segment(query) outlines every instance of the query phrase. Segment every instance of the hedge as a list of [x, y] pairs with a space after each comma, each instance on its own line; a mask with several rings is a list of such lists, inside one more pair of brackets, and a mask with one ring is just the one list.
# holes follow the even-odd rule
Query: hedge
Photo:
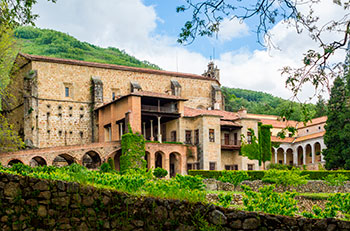
[[[308, 175], [308, 180], [322, 180], [329, 175], [343, 174], [344, 175], [350, 179], [350, 171], [343, 170], [331, 171], [324, 170], [316, 171], [305, 170], [300, 173], [303, 175]], [[202, 176], [204, 178], [211, 178], [218, 179], [221, 175], [222, 171], [206, 170], [189, 170], [188, 174], [193, 176], [198, 175]], [[251, 180], [260, 180], [264, 177], [265, 171], [257, 170], [259, 171], [247, 171], [248, 175], [249, 175]]]

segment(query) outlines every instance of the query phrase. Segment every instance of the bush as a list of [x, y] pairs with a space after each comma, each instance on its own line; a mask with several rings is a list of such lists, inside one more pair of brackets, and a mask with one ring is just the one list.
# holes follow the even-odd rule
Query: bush
[[348, 179], [349, 178], [342, 174], [336, 174], [338, 175], [333, 176], [335, 175], [329, 175], [326, 177], [324, 179], [327, 184], [333, 186], [344, 186], [345, 183]]
[[177, 174], [175, 178], [172, 179], [178, 183], [180, 188], [183, 189], [198, 190], [203, 191], [205, 187], [201, 177], [199, 176], [191, 176], [187, 175], [183, 176], [179, 174]]
[[285, 170], [290, 170], [294, 167], [290, 165], [286, 165], [277, 163], [269, 163], [271, 164], [267, 165], [266, 169], [268, 170], [270, 169]]
[[220, 193], [218, 196], [219, 205], [225, 208], [228, 208], [231, 204], [232, 199], [233, 201], [233, 196], [230, 194], [226, 194]]
[[242, 182], [249, 179], [249, 177], [246, 171], [222, 171], [222, 173], [220, 177], [218, 179], [219, 181], [226, 182], [233, 184], [235, 186], [237, 186]]
[[255, 192], [248, 186], [242, 184], [242, 188], [244, 192], [243, 199], [243, 203], [246, 210], [251, 211], [259, 211], [271, 214], [276, 214], [280, 215], [293, 216], [298, 211], [297, 200], [295, 200], [296, 193], [294, 192], [277, 193], [273, 191], [276, 187], [272, 185], [259, 188], [259, 192]]
[[[224, 171], [208, 170], [189, 170], [188, 174], [193, 176], [197, 175], [201, 176], [206, 179], [211, 178], [213, 178], [219, 180], [219, 177], [222, 176], [222, 172]], [[257, 170], [258, 171], [246, 171], [251, 181], [252, 180], [261, 180], [263, 177], [265, 173], [265, 171], [261, 171]]]
[[110, 165], [109, 163], [103, 163], [100, 167], [100, 169], [99, 167], [100, 172], [105, 173], [109, 173], [114, 172], [114, 171]]
[[157, 167], [157, 169], [156, 167], [153, 171], [153, 175], [158, 178], [162, 178], [166, 176], [168, 174], [167, 170], [166, 170], [162, 168]]
[[292, 186], [296, 186], [307, 183], [307, 175], [302, 176], [300, 170], [296, 169], [290, 170], [291, 171], [285, 170], [281, 170], [271, 169], [267, 171], [266, 171], [265, 175], [262, 179], [263, 182], [277, 184], [275, 185]]

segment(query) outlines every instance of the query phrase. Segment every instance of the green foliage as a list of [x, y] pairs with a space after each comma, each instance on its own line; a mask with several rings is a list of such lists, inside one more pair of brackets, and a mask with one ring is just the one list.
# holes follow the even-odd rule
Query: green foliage
[[146, 160], [144, 160], [145, 152], [145, 141], [142, 135], [138, 133], [133, 134], [130, 127], [129, 132], [130, 133], [123, 134], [121, 142], [122, 154], [120, 158], [120, 170], [122, 173], [129, 169], [139, 169], [137, 168], [145, 169], [146, 167]]
[[106, 173], [110, 173], [114, 171], [114, 170], [109, 163], [109, 160], [108, 163], [104, 163], [100, 166], [99, 170], [101, 171], [99, 172]]
[[[323, 152], [324, 158], [326, 161], [325, 165], [326, 169], [339, 169], [341, 168], [349, 170], [350, 168], [350, 126], [348, 118], [350, 118], [350, 109], [348, 105], [349, 100], [350, 96], [350, 91], [348, 85], [350, 87], [349, 78], [345, 77], [346, 78], [337, 77], [334, 81], [333, 86], [331, 90], [330, 99], [328, 105], [328, 112], [327, 114], [328, 118], [325, 127], [326, 132], [324, 136], [324, 141], [327, 148]], [[346, 82], [348, 82], [346, 87]], [[350, 75], [350, 72], [347, 74]]]
[[168, 174], [167, 170], [166, 170], [162, 168], [157, 167], [157, 169], [156, 167], [153, 171], [153, 175], [158, 178], [162, 178], [166, 176]]
[[115, 164], [113, 159], [112, 158], [108, 158], [108, 163], [113, 171], [114, 169], [115, 171]]
[[[285, 100], [281, 98], [273, 96], [271, 94], [249, 90], [234, 88], [222, 87], [222, 91], [225, 98], [225, 110], [236, 112], [243, 107], [247, 109], [249, 113], [260, 114], [264, 114], [280, 116], [286, 116], [289, 120], [304, 121], [305, 119], [302, 110], [302, 104]], [[319, 108], [315, 105], [311, 104], [307, 104], [303, 107], [306, 108], [314, 118], [325, 115], [320, 111], [316, 110]]]
[[335, 175], [328, 175], [328, 176], [324, 178], [325, 182], [328, 182], [326, 183], [332, 186], [344, 186], [345, 183], [349, 178], [342, 174], [337, 174]]
[[21, 139], [18, 135], [16, 131], [13, 130], [13, 125], [10, 125], [7, 120], [4, 116], [0, 114], [0, 152], [5, 152], [14, 151], [23, 148], [25, 146]]
[[259, 162], [259, 166], [260, 166], [267, 161], [271, 161], [271, 136], [270, 129], [273, 127], [270, 125], [262, 125], [262, 123], [258, 123], [258, 138], [256, 137], [253, 129], [249, 128], [248, 130], [250, 131], [252, 139], [251, 138], [251, 143], [242, 142], [241, 150], [241, 154], [248, 157], [249, 159], [254, 160], [258, 160]]
[[294, 167], [292, 166], [283, 164], [275, 163], [269, 163], [271, 164], [267, 165], [267, 170], [271, 169], [284, 170], [290, 170]]
[[86, 61], [111, 64], [154, 69], [160, 69], [159, 67], [146, 61], [141, 61], [132, 56], [129, 55], [125, 52], [113, 47], [103, 48], [84, 42], [82, 42], [67, 34], [53, 30], [35, 28], [26, 26], [28, 27], [18, 27], [15, 31], [15, 35], [21, 46], [21, 52], [30, 54], [55, 57], [58, 58], [72, 59]]
[[227, 182], [232, 184], [235, 186], [237, 186], [242, 182], [249, 179], [248, 173], [245, 171], [228, 171], [224, 170], [223, 172], [222, 170], [221, 176], [217, 179], [223, 182]]
[[221, 193], [217, 195], [219, 196], [218, 197], [219, 205], [225, 208], [228, 208], [230, 206], [233, 199], [233, 196], [230, 194], [225, 194]]
[[184, 175], [177, 174], [174, 178], [173, 180], [176, 181], [181, 189], [189, 189], [203, 191], [205, 188], [205, 184], [203, 183], [203, 179], [199, 176], [192, 176], [188, 175], [182, 176]]
[[281, 170], [271, 169], [267, 171], [262, 179], [263, 182], [272, 183], [277, 185], [288, 186], [296, 186], [307, 183], [307, 175], [303, 175], [300, 173], [302, 173], [299, 169], [285, 170]]
[[246, 210], [251, 211], [259, 211], [271, 214], [274, 214], [290, 216], [294, 216], [298, 209], [297, 203], [298, 201], [294, 199], [297, 193], [293, 192], [277, 193], [274, 190], [275, 186], [272, 185], [259, 188], [259, 192], [254, 192], [249, 186], [241, 185], [244, 192], [243, 199], [243, 203]]

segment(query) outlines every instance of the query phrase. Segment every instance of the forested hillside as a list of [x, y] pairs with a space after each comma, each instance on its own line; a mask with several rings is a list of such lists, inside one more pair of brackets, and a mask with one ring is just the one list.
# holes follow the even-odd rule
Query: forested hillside
[[15, 36], [19, 44], [20, 50], [23, 53], [61, 58], [71, 59], [94, 62], [103, 63], [114, 64], [137, 67], [156, 69], [160, 69], [159, 67], [146, 61], [141, 61], [116, 48], [111, 47], [107, 48], [103, 48], [90, 44], [86, 42], [82, 42], [67, 34], [53, 30], [45, 29], [41, 29], [27, 26], [25, 27], [20, 27], [15, 30]]
[[[271, 94], [249, 90], [240, 89], [236, 88], [232, 88], [222, 87], [222, 90], [225, 97], [225, 104], [226, 110], [231, 111], [236, 111], [242, 107], [246, 108], [248, 111], [248, 113], [259, 114], [277, 115], [279, 116], [287, 111], [291, 112], [290, 113], [290, 119], [299, 121], [303, 120], [303, 109], [301, 104], [270, 95]], [[325, 102], [322, 98], [318, 101], [317, 105], [311, 104], [304, 105], [307, 110], [310, 111], [313, 118], [316, 117], [322, 116], [326, 114], [326, 107]]]

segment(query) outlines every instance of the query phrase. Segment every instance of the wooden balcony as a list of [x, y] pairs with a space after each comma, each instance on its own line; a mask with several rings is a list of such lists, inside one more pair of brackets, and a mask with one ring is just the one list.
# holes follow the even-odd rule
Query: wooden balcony
[[241, 147], [241, 142], [242, 141], [238, 140], [222, 139], [221, 142], [221, 149], [230, 150], [239, 150]]
[[141, 110], [147, 112], [152, 112], [169, 113], [178, 113], [178, 111], [176, 107], [168, 106], [162, 106], [146, 105], [141, 105]]

